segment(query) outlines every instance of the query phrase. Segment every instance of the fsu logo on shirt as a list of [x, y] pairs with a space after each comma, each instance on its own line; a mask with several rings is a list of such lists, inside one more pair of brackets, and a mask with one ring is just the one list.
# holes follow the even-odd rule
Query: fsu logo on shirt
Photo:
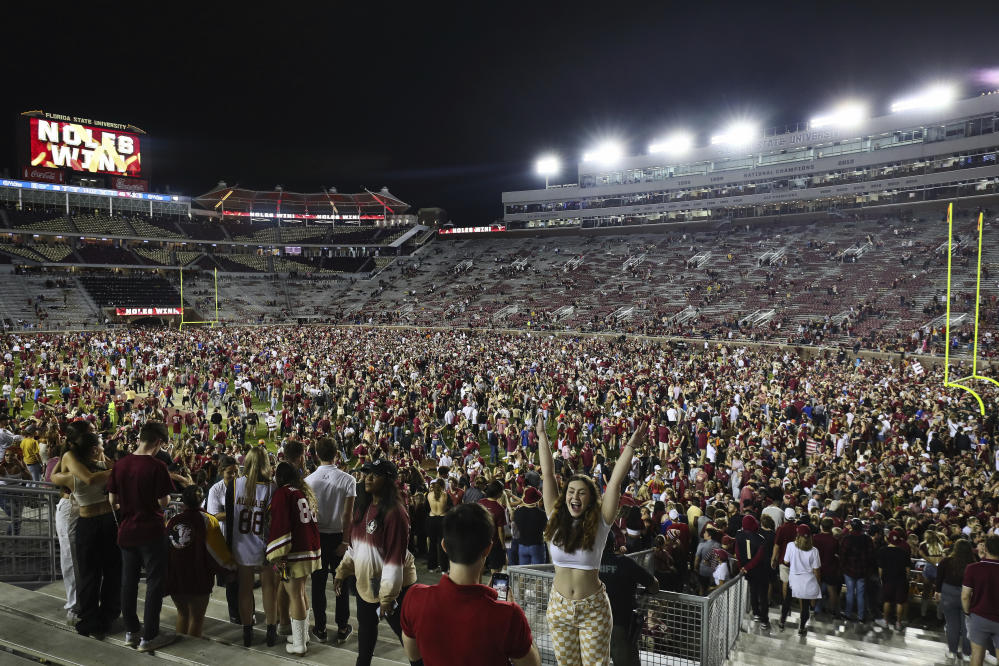
[[374, 534], [378, 528], [378, 524], [376, 520], [371, 520], [373, 521], [368, 522], [366, 526], [366, 530], [367, 534]]

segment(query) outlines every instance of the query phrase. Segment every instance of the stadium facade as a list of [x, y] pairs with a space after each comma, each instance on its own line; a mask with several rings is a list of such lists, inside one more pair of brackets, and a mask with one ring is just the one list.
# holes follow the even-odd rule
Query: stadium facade
[[658, 153], [623, 158], [610, 167], [587, 161], [578, 163], [576, 183], [503, 193], [504, 221], [509, 228], [590, 227], [763, 217], [800, 213], [831, 213], [857, 208], [994, 195], [999, 187], [999, 94], [986, 94], [933, 109], [911, 109], [865, 120], [848, 127], [805, 125], [770, 131], [739, 148], [721, 143], [689, 149], [681, 158]]

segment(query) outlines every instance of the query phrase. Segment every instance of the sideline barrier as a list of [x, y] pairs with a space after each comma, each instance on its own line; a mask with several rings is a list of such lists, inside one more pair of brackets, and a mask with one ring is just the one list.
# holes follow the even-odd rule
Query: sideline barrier
[[[728, 581], [705, 597], [664, 591], [654, 595], [639, 595], [636, 613], [640, 623], [637, 639], [641, 664], [649, 666], [689, 666], [697, 664], [720, 666], [730, 654], [738, 638], [748, 597], [745, 579], [740, 575]], [[512, 598], [525, 612], [541, 657], [542, 664], [556, 664], [545, 614], [554, 576], [553, 564], [508, 567]], [[647, 570], [652, 571], [652, 550], [628, 555]]]
[[61, 498], [61, 493], [53, 484], [15, 479], [4, 479], [0, 488], [0, 582], [15, 583], [46, 583], [61, 579], [58, 538], [56, 530], [56, 507]]

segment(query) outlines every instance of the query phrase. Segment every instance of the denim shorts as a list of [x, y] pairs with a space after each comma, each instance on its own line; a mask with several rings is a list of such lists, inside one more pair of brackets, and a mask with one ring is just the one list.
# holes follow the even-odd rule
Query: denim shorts
[[988, 647], [991, 644], [994, 648], [999, 649], [999, 622], [992, 621], [979, 615], [972, 614], [967, 617], [968, 636], [970, 641], [975, 644]]

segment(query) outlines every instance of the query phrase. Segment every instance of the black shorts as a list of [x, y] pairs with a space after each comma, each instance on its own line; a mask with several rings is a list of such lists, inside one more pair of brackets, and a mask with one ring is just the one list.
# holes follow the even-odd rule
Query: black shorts
[[502, 567], [506, 565], [506, 551], [503, 546], [494, 544], [494, 545], [486, 559], [485, 568], [493, 571], [501, 569]]
[[884, 581], [882, 591], [883, 603], [903, 604], [907, 603], [909, 595], [909, 587], [907, 582], [897, 581]]

